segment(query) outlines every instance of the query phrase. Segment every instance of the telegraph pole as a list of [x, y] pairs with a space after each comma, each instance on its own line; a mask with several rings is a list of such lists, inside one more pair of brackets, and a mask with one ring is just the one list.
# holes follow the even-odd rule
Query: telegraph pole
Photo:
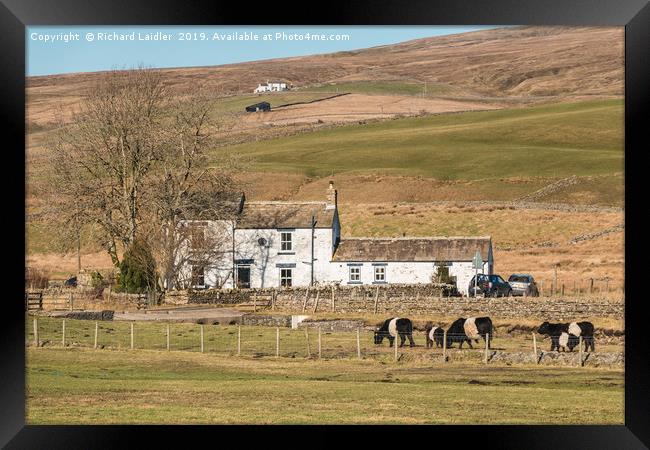
[[314, 282], [314, 251], [315, 229], [316, 221], [314, 215], [312, 215], [311, 224], [311, 260], [310, 265], [311, 263], [311, 277], [310, 286], [313, 286]]

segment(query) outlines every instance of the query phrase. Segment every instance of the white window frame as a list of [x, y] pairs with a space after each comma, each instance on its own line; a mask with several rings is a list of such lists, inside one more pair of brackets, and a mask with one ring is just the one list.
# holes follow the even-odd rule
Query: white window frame
[[361, 273], [361, 266], [349, 266], [349, 281], [352, 282], [359, 282], [361, 281], [360, 277]]
[[[288, 252], [293, 251], [293, 232], [285, 231], [281, 231], [280, 242], [281, 246], [280, 250], [284, 252]], [[289, 236], [288, 240], [284, 237]]]
[[[386, 282], [386, 266], [375, 266], [374, 269], [374, 281], [377, 282]], [[381, 274], [381, 279], [377, 276]]]
[[[293, 268], [280, 268], [280, 286], [283, 287], [292, 287], [293, 285], [292, 281], [293, 279]], [[288, 285], [287, 283], [288, 280]]]

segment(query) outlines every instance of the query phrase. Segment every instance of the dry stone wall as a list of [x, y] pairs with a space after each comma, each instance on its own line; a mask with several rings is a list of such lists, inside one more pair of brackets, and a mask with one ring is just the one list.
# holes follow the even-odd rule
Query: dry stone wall
[[256, 302], [259, 308], [266, 308], [273, 305], [273, 311], [292, 313], [334, 312], [347, 313], [360, 313], [377, 311], [378, 314], [429, 314], [465, 317], [469, 316], [486, 315], [502, 318], [534, 317], [551, 321], [563, 321], [571, 319], [591, 317], [601, 317], [624, 318], [624, 301], [620, 298], [614, 299], [591, 297], [587, 298], [575, 297], [517, 297], [485, 298], [445, 297], [444, 285], [393, 285], [377, 286], [367, 285], [351, 287], [333, 286], [324, 286], [307, 288], [229, 290], [182, 291], [166, 294], [165, 303], [179, 304], [194, 303], [227, 305]]

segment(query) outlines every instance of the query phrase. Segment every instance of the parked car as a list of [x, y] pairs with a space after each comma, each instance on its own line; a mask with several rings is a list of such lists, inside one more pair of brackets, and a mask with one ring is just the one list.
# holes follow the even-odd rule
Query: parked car
[[65, 281], [64, 284], [65, 287], [77, 287], [78, 282], [76, 276], [72, 276]]
[[513, 295], [530, 296], [535, 297], [539, 296], [539, 290], [537, 285], [532, 275], [526, 274], [513, 274], [509, 276], [508, 282], [512, 288]]
[[506, 296], [512, 296], [512, 288], [508, 282], [498, 275], [494, 274], [490, 275], [484, 274], [478, 274], [478, 278], [476, 284], [476, 292], [475, 289], [475, 280], [476, 276], [472, 277], [468, 289], [469, 295], [474, 297], [479, 296], [491, 297]]

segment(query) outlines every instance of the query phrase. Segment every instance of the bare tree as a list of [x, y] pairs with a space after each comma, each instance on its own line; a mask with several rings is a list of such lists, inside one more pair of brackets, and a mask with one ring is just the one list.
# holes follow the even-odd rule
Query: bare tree
[[159, 70], [141, 68], [130, 70], [109, 72], [92, 88], [70, 125], [64, 125], [49, 146], [51, 150], [50, 168], [47, 182], [48, 200], [45, 216], [68, 235], [87, 227], [96, 231], [98, 240], [108, 252], [115, 266], [120, 262], [120, 250], [125, 251], [138, 237], [146, 241], [156, 257], [157, 268], [166, 286], [173, 285], [180, 271], [178, 252], [189, 239], [179, 223], [204, 215], [216, 218], [228, 218], [228, 207], [223, 207], [224, 193], [234, 192], [235, 186], [226, 169], [207, 169], [205, 151], [214, 145], [210, 132], [215, 126], [210, 116], [211, 99], [203, 95], [195, 93], [169, 95]]

